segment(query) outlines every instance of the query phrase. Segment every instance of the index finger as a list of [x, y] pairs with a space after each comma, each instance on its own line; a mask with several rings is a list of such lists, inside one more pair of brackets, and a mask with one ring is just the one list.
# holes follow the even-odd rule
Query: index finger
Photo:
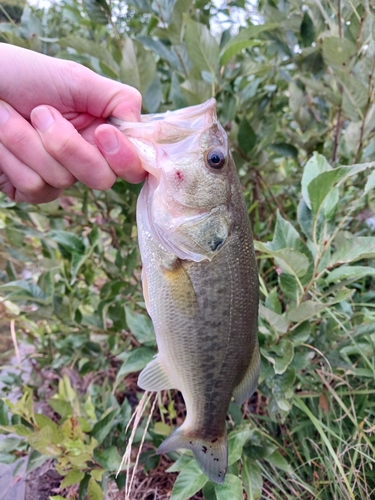
[[116, 180], [116, 176], [108, 164], [106, 160], [95, 146], [86, 141], [69, 121], [65, 120], [57, 110], [48, 106], [40, 106], [32, 111], [31, 116], [31, 120], [38, 132], [45, 149], [49, 154], [69, 171], [74, 177], [93, 189], [98, 189], [105, 190], [110, 188]]

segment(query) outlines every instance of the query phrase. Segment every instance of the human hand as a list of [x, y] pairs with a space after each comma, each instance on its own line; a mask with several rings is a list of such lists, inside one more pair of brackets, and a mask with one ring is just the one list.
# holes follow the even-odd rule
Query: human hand
[[53, 58], [4, 43], [0, 43], [0, 65], [2, 69], [0, 83], [0, 190], [16, 201], [24, 201], [32, 203], [44, 203], [57, 198], [63, 190], [78, 180], [94, 189], [109, 189], [118, 176], [130, 182], [140, 182], [146, 176], [134, 148], [128, 139], [113, 126], [106, 124], [107, 117], [114, 116], [129, 121], [140, 121], [141, 96], [136, 89], [100, 76], [88, 69], [74, 62]]

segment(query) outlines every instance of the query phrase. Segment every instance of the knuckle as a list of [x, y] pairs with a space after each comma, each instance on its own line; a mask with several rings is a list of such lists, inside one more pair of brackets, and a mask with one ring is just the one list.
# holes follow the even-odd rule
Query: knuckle
[[49, 143], [45, 143], [45, 146], [50, 155], [54, 158], [58, 160], [62, 163], [69, 160], [74, 154], [74, 150], [73, 152], [71, 137], [63, 135], [58, 139], [55, 135]]
[[[27, 130], [20, 128], [11, 134], [8, 138], [6, 142], [11, 146], [13, 150], [20, 151], [22, 151], [29, 146], [29, 134]], [[5, 145], [5, 139], [3, 142]]]
[[115, 179], [109, 178], [104, 178], [100, 179], [96, 179], [94, 182], [93, 180], [90, 187], [93, 189], [106, 191], [110, 189], [113, 185], [115, 181]]
[[138, 89], [132, 88], [132, 92], [130, 96], [130, 98], [133, 102], [133, 103], [136, 108], [141, 109], [142, 103], [142, 96], [140, 92], [137, 90]]
[[65, 189], [71, 186], [76, 182], [76, 179], [70, 172], [66, 171], [62, 173], [53, 181], [53, 187], [59, 189]]

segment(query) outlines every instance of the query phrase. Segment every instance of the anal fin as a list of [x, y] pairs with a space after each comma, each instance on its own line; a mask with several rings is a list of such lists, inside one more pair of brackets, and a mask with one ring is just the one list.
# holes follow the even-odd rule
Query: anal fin
[[240, 404], [244, 403], [247, 399], [249, 399], [256, 389], [258, 382], [260, 371], [260, 354], [258, 345], [256, 345], [251, 361], [245, 374], [242, 380], [234, 390], [233, 395], [236, 403]]
[[138, 382], [139, 387], [145, 390], [156, 392], [163, 390], [171, 389], [176, 388], [172, 382], [164, 366], [160, 360], [159, 356], [157, 356], [150, 362], [149, 362], [139, 375]]

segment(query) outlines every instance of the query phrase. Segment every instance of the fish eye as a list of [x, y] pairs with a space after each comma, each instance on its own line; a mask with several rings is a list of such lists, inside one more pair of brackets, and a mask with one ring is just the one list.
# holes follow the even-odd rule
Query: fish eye
[[223, 168], [226, 162], [226, 158], [222, 151], [213, 149], [214, 150], [209, 151], [206, 158], [208, 164], [212, 169], [219, 170]]

